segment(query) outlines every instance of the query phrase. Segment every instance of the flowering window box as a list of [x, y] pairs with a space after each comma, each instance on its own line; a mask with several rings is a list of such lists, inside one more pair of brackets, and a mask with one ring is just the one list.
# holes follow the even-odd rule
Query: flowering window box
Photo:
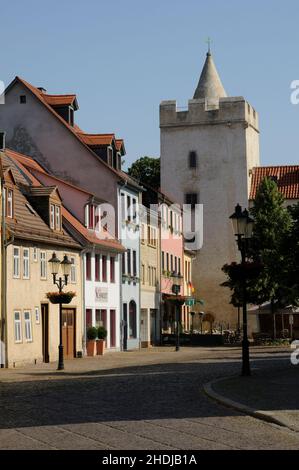
[[71, 292], [60, 292], [62, 293], [56, 292], [48, 292], [46, 295], [46, 296], [50, 301], [53, 304], [69, 304], [76, 295], [76, 294], [77, 293], [69, 291]]

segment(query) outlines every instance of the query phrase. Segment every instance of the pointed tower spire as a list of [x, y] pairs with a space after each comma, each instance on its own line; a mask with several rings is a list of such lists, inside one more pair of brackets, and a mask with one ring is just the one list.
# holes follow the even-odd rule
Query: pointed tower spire
[[222, 97], [227, 97], [226, 92], [222, 84], [215, 65], [210, 51], [210, 41], [209, 43], [209, 48], [207, 54], [206, 60], [201, 74], [197, 87], [195, 91], [193, 99], [207, 98], [212, 99], [218, 99]]

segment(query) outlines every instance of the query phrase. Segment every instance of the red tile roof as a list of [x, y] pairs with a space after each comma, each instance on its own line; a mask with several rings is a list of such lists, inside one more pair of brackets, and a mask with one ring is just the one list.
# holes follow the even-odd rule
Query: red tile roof
[[251, 200], [255, 198], [258, 188], [264, 178], [269, 177], [274, 177], [277, 183], [279, 191], [281, 192], [285, 199], [299, 199], [299, 165], [293, 165], [288, 166], [273, 166], [257, 167], [253, 168], [252, 173], [250, 196]]
[[80, 221], [73, 216], [64, 206], [62, 209], [62, 214], [63, 216], [79, 234], [83, 236], [90, 244], [94, 244], [106, 249], [119, 252], [125, 252], [126, 248], [117, 240], [113, 238], [108, 238], [102, 239], [96, 236], [95, 232], [88, 229], [82, 225]]
[[[105, 249], [109, 249], [113, 251], [121, 252], [125, 251], [125, 249], [118, 240], [110, 236], [105, 239], [98, 238], [94, 232], [88, 229], [76, 218], [68, 211], [66, 207], [62, 206], [62, 215], [69, 223], [88, 243], [93, 244]], [[37, 178], [28, 171], [29, 167], [40, 173], [47, 174], [39, 164], [32, 159], [32, 158], [11, 150], [7, 149], [5, 151], [5, 155], [9, 157], [30, 182], [33, 187], [30, 192], [39, 191], [49, 191], [49, 187], [44, 187]], [[86, 191], [73, 185], [70, 185], [75, 189], [91, 196], [93, 196], [93, 194]], [[61, 181], [65, 184], [68, 185], [70, 184], [51, 175], [49, 175], [53, 180]], [[54, 191], [55, 186], [53, 186]]]
[[111, 145], [114, 140], [115, 140], [115, 136], [112, 132], [112, 134], [89, 134], [81, 132], [77, 132], [77, 133], [79, 137], [86, 145], [95, 146], [104, 146]]
[[49, 105], [54, 106], [68, 106], [73, 104], [76, 99], [76, 95], [75, 94], [55, 95], [50, 95], [43, 93], [42, 92], [42, 97]]
[[42, 166], [31, 157], [20, 153], [10, 149], [6, 148], [5, 152], [10, 158], [18, 160], [21, 163], [29, 167], [37, 170], [41, 172], [46, 173]]
[[94, 194], [80, 187], [76, 186], [71, 183], [46, 172], [42, 166], [31, 157], [14, 151], [6, 148], [5, 153], [11, 158], [15, 161], [22, 165], [22, 170], [28, 174], [30, 178], [34, 178], [38, 181], [34, 176], [31, 171], [27, 170], [33, 170], [34, 174], [39, 173], [46, 175], [55, 181], [62, 182], [64, 185], [75, 188], [78, 191], [85, 193], [91, 197], [95, 197]]
[[13, 81], [6, 90], [6, 93], [10, 87], [11, 88], [16, 81], [20, 82], [24, 86], [28, 89], [38, 98], [40, 102], [44, 104], [51, 113], [66, 127], [70, 130], [73, 134], [94, 156], [96, 158], [105, 166], [117, 176], [123, 179], [121, 174], [102, 160], [99, 160], [98, 156], [94, 153], [92, 149], [85, 143], [83, 139], [79, 137], [78, 131], [81, 132], [81, 129], [77, 126], [72, 127], [71, 125], [66, 122], [44, 98], [45, 93], [36, 87], [35, 87], [28, 82], [21, 78], [17, 76]]

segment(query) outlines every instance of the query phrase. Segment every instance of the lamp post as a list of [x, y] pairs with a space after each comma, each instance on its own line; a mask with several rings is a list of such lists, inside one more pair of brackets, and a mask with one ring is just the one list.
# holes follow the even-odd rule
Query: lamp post
[[241, 254], [242, 278], [242, 293], [243, 323], [242, 357], [242, 376], [251, 376], [249, 353], [249, 346], [247, 326], [247, 303], [246, 280], [246, 270], [245, 272], [246, 258], [249, 241], [252, 236], [254, 221], [249, 216], [247, 209], [242, 210], [241, 206], [237, 204], [235, 211], [230, 217], [236, 238], [238, 248]]
[[[181, 301], [177, 298], [175, 302], [176, 324], [176, 343], [175, 350], [178, 351], [180, 350], [180, 311]], [[179, 294], [183, 283], [183, 276], [179, 273], [177, 273], [173, 272], [171, 276], [172, 284], [172, 290], [174, 294], [178, 297]]]
[[[61, 262], [54, 251], [52, 257], [49, 261], [53, 278], [53, 284], [57, 286], [60, 294], [63, 290], [63, 289], [68, 283], [68, 278], [70, 274], [71, 266], [72, 263], [65, 254]], [[59, 302], [59, 344], [58, 348], [59, 352], [58, 366], [57, 370], [64, 370], [64, 360], [62, 338], [62, 302]], [[63, 277], [56, 278], [59, 272], [60, 265], [62, 269]]]

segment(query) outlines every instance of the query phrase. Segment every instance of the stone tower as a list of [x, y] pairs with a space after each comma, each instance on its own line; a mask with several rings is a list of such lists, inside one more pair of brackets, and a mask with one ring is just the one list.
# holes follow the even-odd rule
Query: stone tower
[[219, 285], [226, 279], [221, 269], [224, 264], [239, 259], [229, 217], [234, 211], [235, 204], [239, 203], [244, 207], [248, 206], [251, 171], [252, 167], [260, 165], [259, 156], [259, 132], [258, 115], [251, 105], [242, 97], [228, 97], [220, 79], [211, 54], [209, 50], [193, 99], [189, 100], [187, 110], [177, 109], [176, 101], [163, 101], [160, 106], [161, 154], [161, 190], [181, 204], [190, 202], [203, 204], [203, 246], [197, 253], [193, 268], [193, 280], [197, 297], [204, 300], [203, 310], [214, 314], [216, 321], [233, 326], [237, 325], [237, 309], [229, 304], [230, 294], [228, 289]]

